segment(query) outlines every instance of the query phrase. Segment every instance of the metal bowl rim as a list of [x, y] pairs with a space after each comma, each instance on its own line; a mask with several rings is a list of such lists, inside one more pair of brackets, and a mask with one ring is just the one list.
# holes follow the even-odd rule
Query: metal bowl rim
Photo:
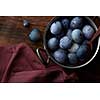
[[[50, 55], [47, 49], [46, 44], [46, 39], [45, 38], [48, 30], [53, 21], [60, 17], [61, 16], [55, 16], [57, 17], [53, 17], [49, 22], [47, 25], [46, 30], [45, 28], [45, 32], [43, 38], [43, 45], [46, 52], [49, 58], [55, 63], [61, 66], [62, 67], [71, 69], [80, 68], [87, 65], [88, 64], [95, 58], [99, 50], [100, 44], [100, 38], [99, 36], [98, 40], [97, 48], [94, 54], [91, 58], [92, 59], [90, 59], [86, 62], [84, 64], [78, 65], [74, 67], [75, 66], [71, 67], [73, 66], [69, 66], [63, 65], [59, 63], [51, 56]], [[94, 28], [97, 32], [97, 27], [95, 23], [88, 17], [84, 16], [87, 20], [89, 20], [91, 24]], [[67, 16], [66, 15], [66, 17], [67, 17]]]

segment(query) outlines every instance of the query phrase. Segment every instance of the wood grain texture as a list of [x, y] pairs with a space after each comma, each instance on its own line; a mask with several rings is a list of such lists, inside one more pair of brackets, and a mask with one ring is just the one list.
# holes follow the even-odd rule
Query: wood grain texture
[[[0, 17], [0, 45], [3, 45], [16, 44], [23, 42], [26, 43], [32, 47], [35, 48], [42, 46], [43, 46], [42, 44], [42, 40], [44, 32], [45, 29], [49, 21], [51, 20], [52, 16], [47, 17], [43, 16], [37, 16], [39, 17], [35, 16], [34, 17], [32, 16], [29, 17], [25, 16], [21, 17], [23, 16], [14, 16], [4, 17], [6, 16], [2, 17], [4, 16]], [[41, 40], [38, 42], [34, 44], [29, 40], [28, 35], [31, 31], [33, 28], [39, 28], [41, 32]], [[30, 24], [30, 27], [29, 28], [25, 28], [23, 25], [23, 21], [24, 19], [29, 20]]]

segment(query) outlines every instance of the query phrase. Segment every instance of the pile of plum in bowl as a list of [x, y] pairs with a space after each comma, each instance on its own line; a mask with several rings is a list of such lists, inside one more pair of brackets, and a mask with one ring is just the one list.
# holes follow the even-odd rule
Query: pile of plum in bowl
[[96, 55], [98, 51], [99, 45], [99, 38], [94, 41], [92, 51], [89, 45], [88, 44], [88, 40], [89, 42], [94, 35], [97, 30], [97, 28], [95, 24], [89, 17], [75, 16], [61, 16], [59, 17], [55, 17], [51, 20], [46, 29], [44, 37], [44, 46], [47, 53], [51, 60], [52, 60], [57, 64], [63, 67], [68, 68], [78, 68], [82, 67], [86, 65], [92, 61]]

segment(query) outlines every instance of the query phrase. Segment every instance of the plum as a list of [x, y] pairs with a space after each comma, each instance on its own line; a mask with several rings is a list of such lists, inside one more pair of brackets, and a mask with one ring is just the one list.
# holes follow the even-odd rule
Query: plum
[[89, 41], [88, 40], [84, 40], [82, 44], [85, 45], [90, 45], [88, 43]]
[[72, 40], [72, 35], [71, 37], [72, 31], [72, 29], [68, 29], [67, 34], [65, 34], [69, 37], [68, 38]]
[[57, 38], [53, 37], [54, 38], [49, 39], [48, 44], [49, 49], [54, 50], [56, 50], [59, 46], [59, 42]]
[[62, 25], [65, 29], [68, 29], [69, 24], [69, 20], [66, 18], [61, 21]]
[[63, 64], [66, 62], [67, 58], [67, 51], [61, 49], [57, 49], [59, 50], [55, 51], [53, 55], [56, 61]]
[[81, 30], [79, 29], [74, 29], [72, 32], [72, 39], [75, 41], [73, 42], [80, 43], [83, 41], [83, 35]]
[[60, 39], [66, 35], [64, 34], [66, 33], [62, 32], [58, 35], [56, 35], [56, 38]]
[[36, 28], [32, 30], [29, 35], [30, 40], [34, 42], [38, 41], [40, 38], [40, 30]]
[[28, 20], [23, 20], [23, 26], [25, 27], [29, 27], [30, 24]]
[[94, 29], [89, 25], [85, 25], [82, 30], [83, 33], [86, 39], [91, 39], [94, 33]]
[[79, 49], [78, 49], [76, 53], [78, 58], [81, 60], [84, 60], [86, 57], [88, 53], [88, 45], [84, 44], [82, 45], [81, 45]]
[[60, 40], [60, 45], [59, 43], [60, 48], [65, 49], [66, 49], [70, 48], [72, 44], [72, 40], [70, 39], [66, 36], [62, 37]]
[[71, 21], [70, 26], [72, 29], [81, 28], [82, 26], [82, 18], [80, 17], [74, 17]]
[[69, 49], [69, 52], [73, 52], [71, 53], [77, 52], [78, 48], [79, 50], [80, 45], [76, 43], [73, 43], [72, 47]]
[[76, 64], [78, 61], [77, 55], [74, 53], [69, 53], [68, 55], [69, 63], [72, 64]]
[[57, 21], [53, 23], [50, 28], [50, 32], [55, 35], [60, 34], [61, 30], [62, 30], [62, 26], [60, 21]]

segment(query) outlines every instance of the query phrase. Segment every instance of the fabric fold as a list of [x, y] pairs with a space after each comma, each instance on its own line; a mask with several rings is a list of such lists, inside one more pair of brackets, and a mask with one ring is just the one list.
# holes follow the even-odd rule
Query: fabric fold
[[[16, 83], [25, 83], [48, 82], [64, 82], [68, 80], [76, 80], [77, 75], [73, 75], [73, 73], [67, 74], [62, 67], [59, 66], [53, 63], [52, 63], [48, 65], [46, 65], [42, 64], [42, 63], [39, 59], [35, 52], [26, 44], [22, 43], [19, 43], [21, 44], [6, 46], [0, 46], [0, 82], [4, 82], [7, 83], [5, 82]], [[42, 52], [44, 53], [43, 50]]]

